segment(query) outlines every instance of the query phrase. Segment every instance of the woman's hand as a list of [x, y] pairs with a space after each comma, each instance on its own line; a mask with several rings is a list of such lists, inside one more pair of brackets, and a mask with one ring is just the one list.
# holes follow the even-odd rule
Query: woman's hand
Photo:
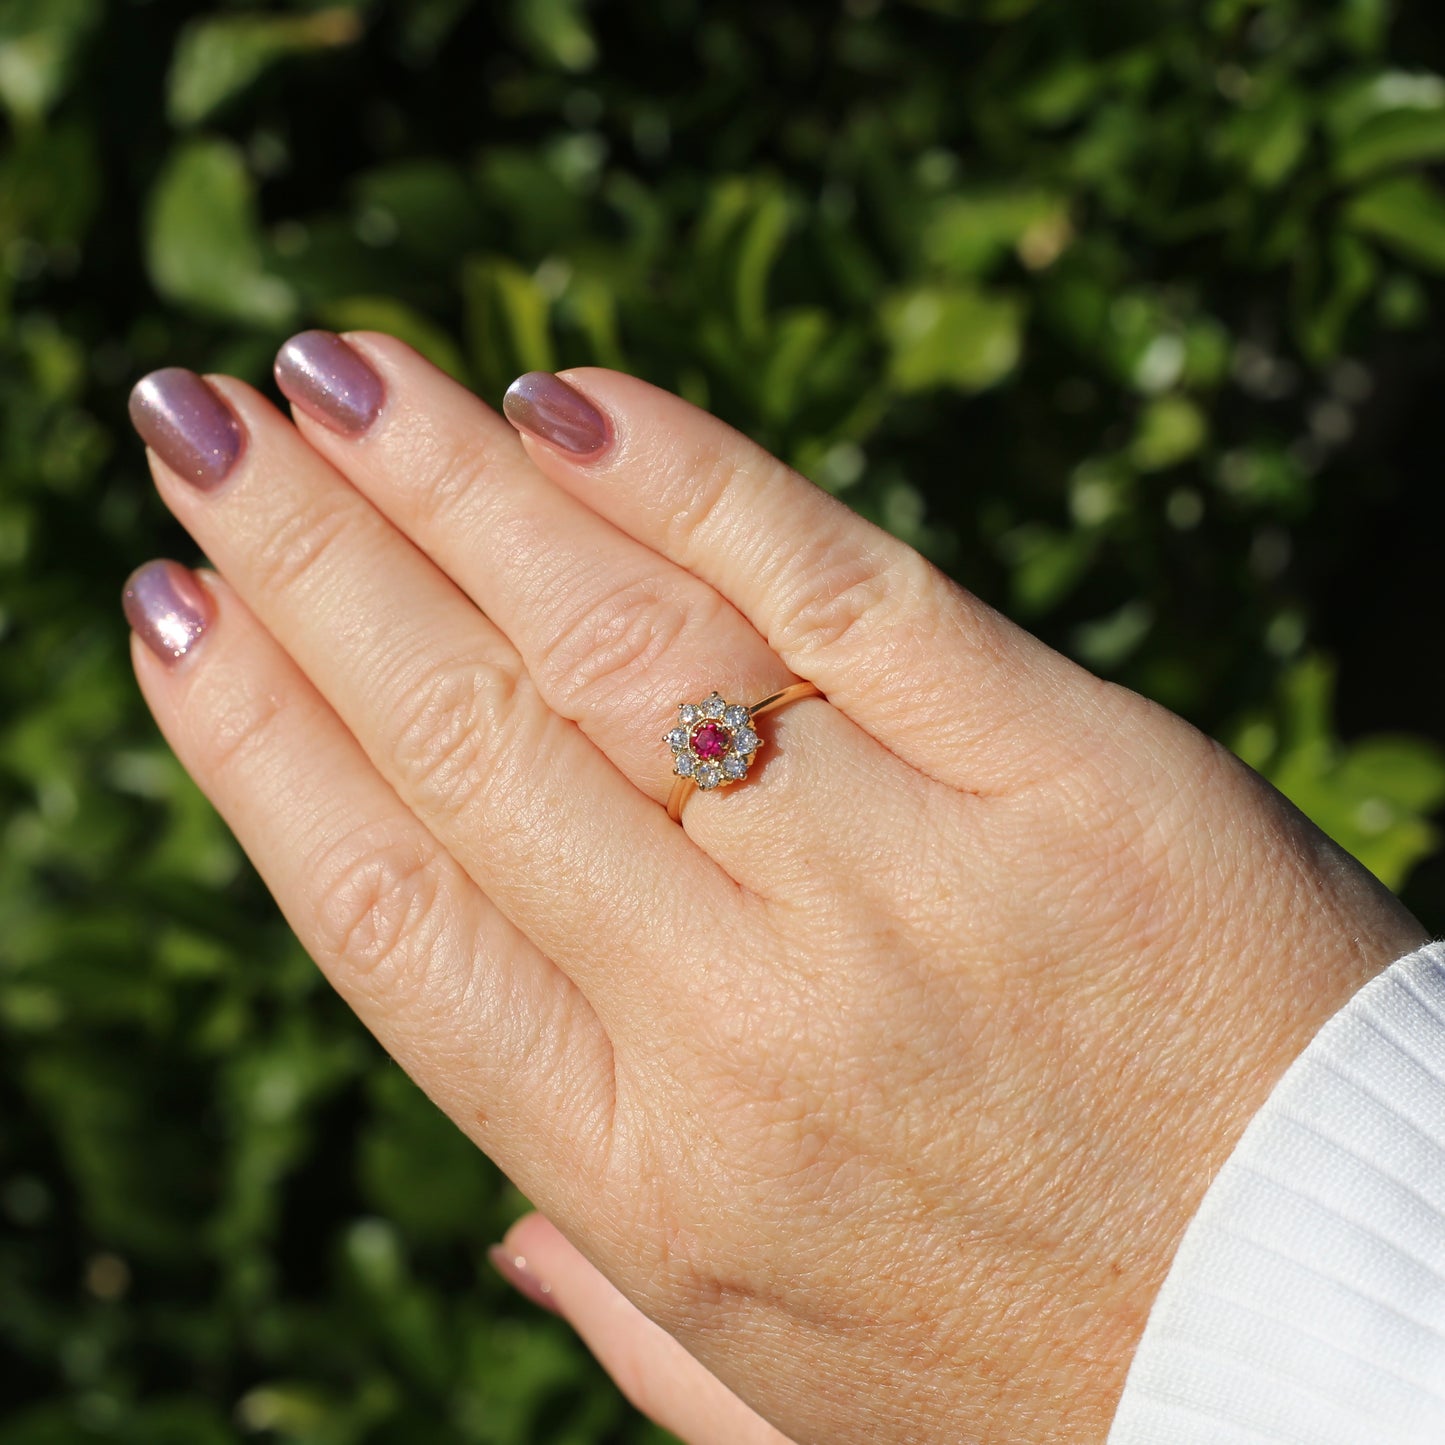
[[[284, 348], [278, 373], [298, 412], [295, 427], [238, 381], [161, 372], [138, 386], [133, 407], [163, 497], [221, 573], [196, 580], [172, 563], [141, 570], [128, 591], [138, 677], [166, 737], [230, 823], [316, 961], [389, 1051], [618, 1289], [699, 1363], [653, 1410], [694, 1442], [776, 1439], [703, 1370], [788, 1436], [804, 1441], [1091, 1440], [1103, 1437], [1144, 1319], [1187, 1220], [1253, 1111], [1314, 1032], [1370, 975], [1425, 937], [1390, 895], [1229, 754], [1162, 709], [1087, 674], [969, 596], [922, 559], [704, 413], [633, 378], [600, 370], [524, 378], [508, 396], [514, 428], [394, 339], [310, 333]], [[667, 818], [676, 707], [712, 691], [749, 704], [802, 677], [822, 690], [759, 721], [764, 744], [745, 782], [690, 798], [681, 828]], [[554, 1298], [635, 1390], [653, 1368], [644, 1324], [550, 1234]], [[658, 1377], [675, 1382], [678, 1357], [659, 1345]]]

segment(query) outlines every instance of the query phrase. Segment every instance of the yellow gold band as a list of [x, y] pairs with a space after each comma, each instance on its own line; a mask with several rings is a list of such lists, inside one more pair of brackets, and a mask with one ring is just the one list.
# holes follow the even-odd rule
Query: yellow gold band
[[[814, 683], [804, 681], [792, 684], [748, 707], [747, 712], [749, 720], [776, 709], [790, 702], [814, 695], [822, 696], [820, 690]], [[670, 818], [676, 822], [680, 822], [683, 807], [689, 794], [697, 789], [698, 785], [693, 776], [677, 776], [668, 798], [667, 809]], [[685, 745], [677, 744], [674, 749]]]

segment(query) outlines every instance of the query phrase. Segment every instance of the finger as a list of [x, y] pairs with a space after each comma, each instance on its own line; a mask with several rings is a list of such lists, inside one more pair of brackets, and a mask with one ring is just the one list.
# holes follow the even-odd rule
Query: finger
[[666, 392], [618, 372], [589, 368], [563, 374], [529, 373], [511, 387], [504, 406], [538, 468], [604, 517], [707, 582], [737, 607], [790, 669], [817, 684], [833, 704], [914, 767], [957, 786], [984, 791], [991, 777], [1003, 785], [1046, 764], [1049, 742], [1070, 738], [1083, 716], [1102, 706], [1103, 685], [956, 585], [912, 548], [865, 520], [716, 418]]
[[[319, 457], [269, 404], [242, 383], [219, 377], [211, 387], [185, 372], [148, 377], [136, 390], [136, 421], [152, 448], [153, 476], [166, 503], [357, 738], [376, 768], [489, 897], [594, 1000], [612, 1037], [655, 1018], [657, 954], [673, 967], [675, 942], [704, 920], [716, 920], [724, 896], [733, 920], [735, 885], [602, 758], [578, 731], [543, 705], [510, 645], [449, 581]], [[172, 468], [193, 463], [166, 429], [173, 424], [201, 437], [200, 461], [219, 455], [224, 465], [215, 485], [195, 485]], [[241, 439], [223, 448], [228, 418]]]
[[[450, 576], [506, 635], [550, 706], [571, 719], [655, 801], [665, 801], [674, 781], [669, 750], [658, 745], [681, 699], [706, 696], [714, 681], [707, 669], [714, 658], [726, 658], [738, 689], [753, 701], [795, 681], [755, 632], [714, 590], [633, 540], [539, 475], [522, 450], [515, 432], [500, 416], [409, 348], [385, 336], [307, 332], [286, 343], [277, 359], [277, 382], [294, 403], [299, 432]], [[347, 377], [384, 393], [387, 405], [364, 429], [337, 426], [334, 397]]]
[[[674, 755], [661, 738], [677, 724], [679, 702], [699, 702], [718, 686], [732, 702], [753, 703], [795, 680], [755, 630], [715, 589], [626, 534], [540, 475], [524, 454], [512, 426], [410, 348], [388, 337], [307, 332], [286, 343], [277, 359], [277, 380], [294, 404], [299, 432], [470, 596], [511, 641], [548, 706], [574, 721], [615, 764], [657, 803], [667, 798], [675, 782]], [[780, 851], [817, 861], [850, 850], [874, 859], [878, 847], [862, 844], [875, 815], [836, 780], [896, 766], [895, 789], [915, 781], [867, 735], [832, 708], [816, 703], [770, 719], [763, 727], [762, 766], [749, 782], [769, 773], [767, 794], [730, 792], [726, 809], [687, 809], [688, 828], [736, 879], [758, 892], [777, 882]], [[781, 831], [775, 820], [800, 797], [814, 804]]]
[[220, 578], [193, 574], [173, 562], [155, 562], [134, 573], [124, 592], [135, 670], [144, 696], [169, 744], [237, 837], [309, 954], [386, 1049], [471, 1136], [541, 1199], [557, 1189], [555, 1173], [541, 1174], [530, 1159], [577, 1160], [603, 1141], [589, 1141], [576, 1121], [609, 1117], [613, 1075], [610, 1046], [598, 1020], [577, 989], [504, 918], [389, 787], [311, 684]]
[[515, 1224], [492, 1256], [499, 1271], [525, 1295], [566, 1318], [628, 1399], [649, 1418], [690, 1445], [788, 1445], [787, 1439], [709, 1372], [670, 1335], [628, 1301], [542, 1214], [532, 1213]]

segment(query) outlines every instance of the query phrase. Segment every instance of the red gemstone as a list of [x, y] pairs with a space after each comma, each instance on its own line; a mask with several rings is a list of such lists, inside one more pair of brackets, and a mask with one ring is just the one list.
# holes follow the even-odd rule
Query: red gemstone
[[727, 750], [730, 740], [730, 736], [727, 730], [716, 722], [709, 721], [701, 724], [695, 728], [691, 736], [692, 751], [699, 757], [706, 760], [721, 758]]

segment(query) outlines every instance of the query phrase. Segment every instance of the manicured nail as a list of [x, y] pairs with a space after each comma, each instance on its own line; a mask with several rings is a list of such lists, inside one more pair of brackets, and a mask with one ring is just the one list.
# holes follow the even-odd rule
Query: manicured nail
[[197, 375], [182, 368], [167, 368], [147, 375], [132, 389], [129, 406], [132, 423], [146, 444], [175, 472], [205, 491], [218, 486], [229, 473], [244, 445], [244, 434], [237, 419], [218, 394]]
[[611, 439], [607, 419], [585, 396], [553, 374], [539, 371], [525, 374], [512, 383], [504, 397], [503, 410], [508, 420], [519, 429], [537, 437], [576, 458], [590, 461], [606, 449]]
[[311, 330], [291, 338], [281, 348], [274, 365], [275, 378], [283, 394], [307, 416], [342, 436], [355, 437], [367, 430], [380, 411], [385, 397], [382, 379], [343, 338], [324, 330]]
[[524, 1256], [511, 1253], [501, 1243], [490, 1247], [488, 1253], [489, 1259], [500, 1275], [522, 1294], [536, 1304], [555, 1314], [561, 1313], [551, 1295], [550, 1286], [541, 1280], [528, 1266]]
[[162, 559], [146, 563], [131, 574], [124, 587], [122, 600], [125, 617], [131, 627], [163, 662], [171, 665], [192, 650], [215, 617], [215, 601], [192, 571], [173, 561]]

